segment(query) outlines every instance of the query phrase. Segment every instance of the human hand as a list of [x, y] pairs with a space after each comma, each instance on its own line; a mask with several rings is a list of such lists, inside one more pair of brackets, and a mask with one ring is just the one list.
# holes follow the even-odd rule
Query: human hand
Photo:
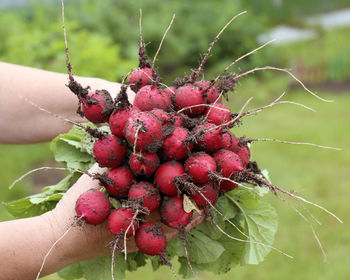
[[[67, 260], [67, 265], [84, 260], [109, 255], [111, 254], [110, 244], [115, 238], [108, 230], [106, 222], [99, 225], [82, 224], [82, 227], [76, 226], [70, 229], [69, 233], [57, 245], [57, 250], [59, 250], [59, 255]], [[87, 175], [83, 175], [66, 193], [57, 205], [55, 209], [43, 215], [43, 217], [50, 225], [54, 232], [54, 239], [58, 240], [63, 234], [71, 226], [74, 221], [75, 211], [75, 204], [79, 196], [84, 192], [92, 188], [101, 188], [98, 181], [93, 179]], [[168, 227], [161, 223], [159, 214], [156, 211], [146, 218], [146, 220], [159, 222], [164, 230], [166, 237], [168, 241], [174, 238], [178, 235], [178, 230]], [[188, 231], [203, 221], [205, 217], [200, 215], [195, 215], [192, 221], [185, 229]], [[133, 237], [128, 239], [127, 244], [127, 252], [136, 252], [137, 248]], [[88, 171], [91, 173], [102, 173], [108, 170], [100, 167], [96, 164]]]

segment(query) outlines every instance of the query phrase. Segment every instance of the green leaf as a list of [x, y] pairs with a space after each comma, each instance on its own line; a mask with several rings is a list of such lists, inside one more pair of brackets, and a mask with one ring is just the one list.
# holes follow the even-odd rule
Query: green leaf
[[[269, 245], [273, 243], [275, 234], [278, 226], [277, 219], [277, 214], [274, 208], [266, 202], [261, 201], [257, 195], [245, 189], [238, 189], [234, 192], [226, 193], [226, 195], [234, 204], [238, 206], [241, 211], [240, 216], [245, 222], [246, 231], [252, 240], [260, 242]], [[246, 243], [241, 259], [241, 264], [257, 264], [261, 262], [271, 249], [265, 246], [252, 243]]]
[[190, 260], [198, 264], [203, 263], [207, 263], [212, 262], [218, 259], [223, 252], [224, 248], [220, 243], [210, 238], [206, 235], [200, 231], [192, 228], [191, 232], [186, 235], [189, 256]]
[[59, 271], [58, 274], [62, 279], [66, 280], [70, 280], [81, 279], [83, 276], [83, 272], [81, 268], [80, 263], [76, 263], [74, 264], [69, 266]]
[[7, 203], [3, 203], [9, 213], [18, 218], [37, 216], [51, 210], [55, 207], [57, 203], [62, 197], [64, 193], [70, 186], [70, 181], [74, 175], [74, 173], [70, 173], [58, 183], [56, 185], [48, 186], [44, 188], [42, 193], [36, 194], [17, 200]]
[[[84, 277], [87, 280], [111, 280], [111, 259], [110, 255], [105, 257], [101, 257], [96, 259], [88, 260], [80, 262]], [[114, 273], [115, 279], [121, 279], [125, 278], [125, 272], [127, 265], [122, 254], [115, 255], [115, 264]]]
[[146, 255], [145, 255], [139, 251], [138, 251], [134, 253], [129, 253], [127, 257], [127, 270], [130, 271], [134, 271], [143, 266], [146, 265], [146, 259], [147, 259]]

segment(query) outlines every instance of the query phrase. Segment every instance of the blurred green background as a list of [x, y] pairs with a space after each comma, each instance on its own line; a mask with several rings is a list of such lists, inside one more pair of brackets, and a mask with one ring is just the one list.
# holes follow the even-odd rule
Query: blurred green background
[[[319, 101], [303, 90], [285, 74], [269, 72], [258, 73], [240, 81], [236, 92], [230, 97], [229, 106], [237, 112], [249, 97], [255, 97], [249, 106], [253, 108], [269, 103], [286, 89], [286, 99], [306, 104], [318, 111], [313, 113], [289, 104], [281, 105], [244, 119], [243, 126], [233, 131], [239, 136], [275, 138], [293, 141], [311, 142], [331, 146], [342, 147], [342, 151], [327, 150], [306, 146], [288, 145], [269, 142], [254, 143], [252, 147], [252, 159], [258, 161], [261, 167], [269, 170], [273, 183], [289, 189], [294, 189], [310, 200], [325, 206], [343, 219], [344, 224], [337, 223], [334, 219], [313, 207], [307, 207], [323, 224], [315, 227], [329, 258], [325, 263], [308, 224], [287, 204], [272, 196], [266, 198], [277, 208], [280, 224], [275, 246], [293, 255], [294, 261], [272, 251], [262, 265], [237, 267], [224, 276], [218, 276], [207, 273], [200, 275], [200, 279], [335, 279], [348, 279], [350, 274], [349, 195], [350, 152], [348, 146], [350, 139], [350, 21], [349, 1], [343, 0], [297, 0], [227, 0], [189, 1], [151, 0], [147, 1], [105, 0], [99, 1], [66, 1], [66, 21], [73, 72], [78, 75], [94, 76], [120, 82], [121, 76], [137, 65], [139, 8], [143, 9], [143, 32], [149, 56], [153, 56], [173, 13], [177, 13], [175, 22], [165, 41], [157, 62], [158, 70], [167, 83], [196, 67], [201, 57], [220, 28], [234, 15], [246, 9], [248, 13], [235, 21], [225, 32], [214, 49], [206, 67], [205, 78], [212, 79], [234, 59], [256, 47], [269, 37], [276, 35], [278, 40], [272, 45], [240, 62], [232, 71], [237, 72], [266, 65], [289, 68], [312, 89], [325, 98], [334, 99], [335, 103], [326, 103]], [[64, 43], [61, 22], [61, 9], [59, 1], [2, 1], [0, 3], [0, 60], [65, 73]], [[45, 171], [25, 179], [9, 192], [8, 187], [14, 180], [32, 168], [55, 165], [48, 143], [32, 145], [18, 146], [0, 145], [0, 201], [10, 201], [38, 191], [45, 185], [56, 182], [62, 174]], [[167, 266], [154, 273], [150, 265], [128, 274], [128, 279], [173, 279]], [[0, 204], [0, 222], [12, 218]], [[290, 203], [305, 212], [300, 204]], [[59, 279], [55, 274], [44, 279]], [[339, 12], [334, 20], [334, 10]]]

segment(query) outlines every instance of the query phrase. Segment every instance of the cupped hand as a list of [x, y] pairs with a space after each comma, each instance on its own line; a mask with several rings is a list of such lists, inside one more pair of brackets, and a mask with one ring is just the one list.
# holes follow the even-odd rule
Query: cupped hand
[[[61, 255], [69, 259], [71, 263], [103, 256], [111, 255], [111, 244], [115, 237], [109, 231], [105, 222], [98, 225], [92, 225], [84, 223], [80, 226], [76, 225], [75, 220], [76, 215], [75, 210], [75, 205], [79, 196], [86, 191], [93, 188], [100, 189], [99, 182], [87, 175], [82, 175], [78, 181], [70, 188], [57, 205], [55, 209], [43, 215], [43, 218], [48, 221], [53, 231], [55, 240], [59, 239], [69, 228], [69, 231], [62, 240], [57, 245], [56, 249], [61, 251]], [[156, 221], [161, 225], [166, 235], [168, 241], [175, 238], [178, 234], [178, 230], [168, 227], [161, 223], [159, 213], [156, 211], [146, 218], [149, 221]], [[202, 215], [194, 215], [191, 223], [185, 227], [187, 231], [199, 224], [206, 218]], [[137, 249], [133, 237], [127, 239], [127, 252], [135, 252]], [[100, 168], [96, 163], [89, 171], [90, 174], [97, 173], [102, 173], [108, 170], [104, 168]]]

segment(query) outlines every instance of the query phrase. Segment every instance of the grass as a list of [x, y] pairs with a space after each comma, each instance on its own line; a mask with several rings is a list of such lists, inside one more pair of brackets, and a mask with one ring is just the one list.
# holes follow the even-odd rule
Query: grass
[[[328, 92], [321, 92], [322, 96], [335, 99], [336, 103], [324, 103], [299, 90], [288, 90], [285, 99], [301, 102], [316, 109], [317, 114], [287, 103], [267, 110], [256, 116], [251, 116], [244, 119], [244, 126], [233, 131], [239, 136], [275, 138], [294, 141], [310, 142], [343, 148], [343, 151], [326, 150], [308, 146], [282, 144], [270, 142], [252, 143], [252, 159], [259, 162], [260, 168], [268, 168], [273, 183], [287, 189], [293, 189], [306, 198], [323, 205], [343, 219], [344, 224], [337, 223], [333, 218], [313, 206], [305, 206], [322, 222], [322, 226], [315, 226], [318, 235], [323, 244], [329, 259], [324, 263], [322, 254], [312, 234], [309, 225], [286, 204], [271, 195], [266, 198], [276, 207], [279, 214], [279, 230], [276, 237], [275, 246], [295, 257], [291, 260], [275, 252], [271, 252], [263, 263], [257, 266], [236, 267], [230, 272], [220, 277], [209, 273], [202, 273], [198, 279], [231, 279], [240, 280], [253, 278], [257, 280], [293, 279], [319, 279], [347, 279], [350, 272], [350, 236], [348, 232], [350, 222], [349, 182], [350, 151], [348, 147], [350, 140], [350, 116], [348, 112], [350, 104], [350, 94], [333, 95]], [[9, 192], [6, 187], [16, 178], [40, 162], [49, 160], [48, 144], [29, 146], [0, 146], [2, 186], [0, 190], [1, 200], [10, 200], [29, 192], [26, 188], [31, 185], [29, 180]], [[246, 80], [243, 85], [238, 87], [238, 94], [231, 99], [230, 106], [237, 111], [250, 96], [256, 97], [248, 107], [252, 108], [270, 102], [282, 92], [286, 84], [284, 79], [273, 79], [268, 77], [263, 86], [256, 80]], [[167, 267], [163, 267], [154, 273], [149, 265], [135, 272], [127, 273], [127, 279], [175, 279]], [[9, 218], [0, 207], [0, 216], [2, 220]], [[46, 280], [57, 280], [56, 275], [42, 278]], [[303, 211], [299, 204], [289, 200], [291, 204]]]

